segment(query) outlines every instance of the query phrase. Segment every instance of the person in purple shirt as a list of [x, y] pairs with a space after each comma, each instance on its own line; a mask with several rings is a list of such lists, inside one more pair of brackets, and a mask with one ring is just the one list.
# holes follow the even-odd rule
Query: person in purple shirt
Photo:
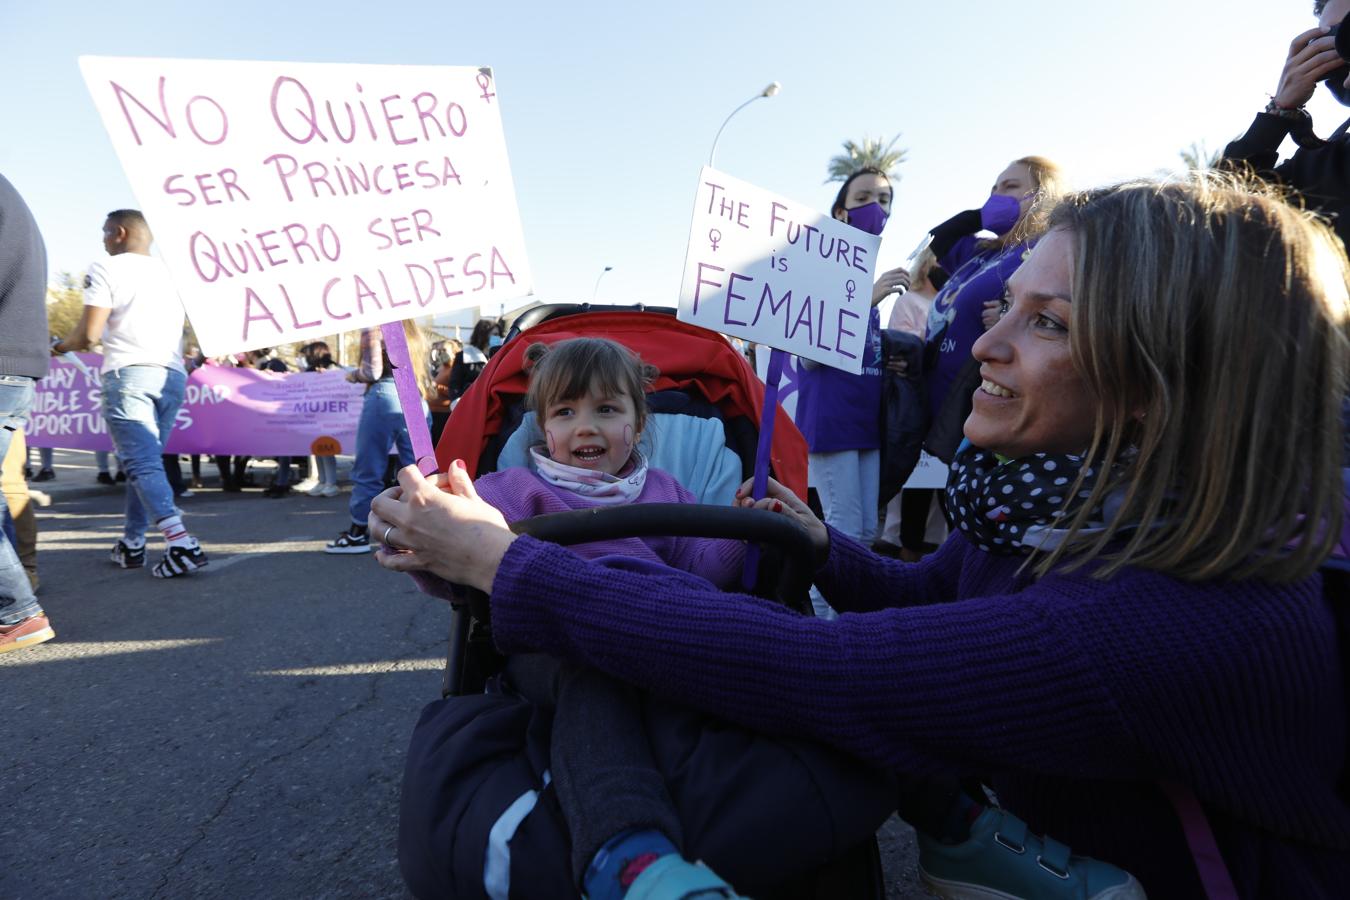
[[[807, 441], [809, 452], [809, 483], [816, 491], [827, 523], [856, 539], [869, 543], [877, 531], [881, 426], [881, 328], [876, 306], [892, 293], [902, 293], [909, 287], [910, 275], [903, 267], [880, 274], [872, 291], [861, 375], [802, 360], [795, 422]], [[832, 217], [876, 236], [882, 232], [891, 211], [892, 187], [883, 171], [866, 167], [852, 174], [841, 187], [831, 209]]]
[[[930, 307], [926, 335], [931, 363], [925, 377], [930, 415], [936, 423], [949, 394], [971, 360], [971, 347], [986, 328], [981, 316], [1003, 298], [1008, 279], [1022, 263], [1043, 223], [1034, 210], [1051, 205], [1062, 191], [1062, 174], [1054, 163], [1037, 155], [1014, 160], [996, 179], [988, 199], [980, 209], [964, 211], [932, 229], [932, 249], [949, 278]], [[950, 422], [961, 423], [970, 409], [970, 398], [956, 398], [961, 408], [951, 413]], [[978, 237], [992, 231], [994, 239]]]
[[1078, 885], [1080, 897], [1112, 896], [1082, 877], [1077, 856], [1034, 835], [1048, 830], [1081, 852], [1131, 871], [1152, 900], [1204, 896], [1332, 898], [1350, 885], [1350, 804], [1340, 783], [1347, 760], [1346, 702], [1336, 617], [1319, 572], [1343, 526], [1341, 401], [1350, 385], [1350, 263], [1327, 225], [1260, 190], [1197, 175], [1185, 183], [1138, 182], [1073, 195], [1055, 208], [1046, 235], [1010, 281], [1006, 311], [973, 345], [982, 380], [946, 493], [958, 526], [939, 550], [916, 565], [885, 559], [815, 520], [798, 498], [775, 486], [764, 501], [806, 524], [817, 546], [817, 584], [843, 614], [834, 621], [798, 616], [751, 597], [714, 591], [677, 572], [663, 578], [627, 574], [506, 529], [459, 469], [433, 482], [405, 469], [402, 494], [376, 500], [378, 520], [393, 523], [408, 554], [379, 560], [393, 570], [422, 570], [490, 592], [493, 637], [502, 652], [552, 652], [763, 733], [811, 737], [896, 771], [986, 777], [1005, 807], [981, 810], [960, 844], [920, 840], [920, 872], [950, 892], [972, 875], [957, 862], [1002, 855], [1023, 880], [977, 885], [1021, 897], [1049, 884]]

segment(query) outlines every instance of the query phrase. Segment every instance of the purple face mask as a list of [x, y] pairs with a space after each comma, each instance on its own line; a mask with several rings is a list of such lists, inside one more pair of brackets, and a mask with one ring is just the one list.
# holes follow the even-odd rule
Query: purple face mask
[[883, 209], [879, 203], [874, 202], [863, 206], [846, 210], [849, 224], [869, 234], [880, 235], [889, 217], [889, 213]]
[[1020, 204], [1017, 198], [992, 193], [981, 209], [981, 223], [983, 228], [996, 234], [1002, 236], [1011, 231], [1020, 217]]

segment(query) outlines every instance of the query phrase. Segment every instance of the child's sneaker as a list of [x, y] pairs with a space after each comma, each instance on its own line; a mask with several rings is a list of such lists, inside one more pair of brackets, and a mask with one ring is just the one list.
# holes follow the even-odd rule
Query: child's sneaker
[[205, 567], [208, 563], [207, 555], [199, 545], [192, 546], [170, 545], [162, 558], [152, 569], [152, 574], [158, 578], [169, 578], [181, 576]]
[[986, 900], [990, 898], [1021, 897], [1042, 900], [1144, 900], [1145, 894], [1139, 883], [1128, 873], [1103, 861], [1072, 855], [1068, 847], [1053, 840], [1033, 835], [1023, 821], [1000, 809], [989, 807], [970, 825], [970, 837], [960, 844], [944, 844], [918, 831], [919, 877], [934, 894], [949, 900]]
[[146, 550], [144, 546], [137, 548], [131, 548], [123, 540], [119, 539], [112, 550], [110, 556], [112, 562], [122, 568], [127, 569], [139, 568], [144, 566], [146, 561]]
[[54, 638], [55, 634], [46, 615], [41, 612], [10, 625], [0, 625], [0, 653], [31, 647]]
[[368, 552], [371, 548], [368, 531], [363, 531], [358, 534], [349, 530], [343, 532], [334, 540], [327, 543], [324, 552], [332, 554], [356, 554]]
[[690, 862], [675, 854], [669, 854], [648, 865], [631, 884], [624, 895], [624, 900], [684, 900], [689, 897], [710, 900], [717, 898], [741, 898], [732, 887], [701, 862]]

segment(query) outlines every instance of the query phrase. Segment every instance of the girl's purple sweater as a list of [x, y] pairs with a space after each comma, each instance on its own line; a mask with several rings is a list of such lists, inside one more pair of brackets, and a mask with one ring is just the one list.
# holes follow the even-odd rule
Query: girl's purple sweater
[[[570, 546], [571, 553], [586, 559], [615, 556], [641, 560], [681, 570], [719, 586], [731, 586], [742, 571], [746, 543], [733, 540], [660, 536], [599, 541]], [[480, 477], [473, 484], [481, 499], [500, 511], [508, 523], [540, 515], [593, 508], [599, 505], [590, 498], [550, 484], [525, 467], [512, 467]], [[649, 468], [643, 489], [634, 503], [698, 503], [697, 498], [664, 470]], [[455, 585], [427, 572], [412, 572], [412, 577], [423, 592], [443, 599], [459, 601], [461, 597]]]
[[831, 551], [816, 580], [828, 602], [844, 613], [834, 622], [802, 617], [764, 600], [719, 592], [678, 572], [626, 573], [526, 537], [513, 542], [497, 572], [491, 599], [494, 638], [504, 652], [545, 651], [580, 662], [764, 733], [809, 737], [904, 773], [980, 775], [991, 779], [1003, 804], [1038, 830], [1135, 873], [1152, 899], [1202, 894], [1178, 821], [1157, 782], [1174, 780], [1190, 787], [1202, 802], [1243, 897], [1333, 897], [1350, 885], [1350, 810], [1335, 791], [1345, 753], [1346, 730], [1334, 625], [1316, 576], [1291, 585], [1183, 582], [1156, 572], [1129, 568], [1106, 582], [1084, 572], [1056, 572], [1038, 580], [1018, 571], [1023, 558], [987, 555], [955, 533], [936, 554], [913, 566], [883, 559], [831, 529]]

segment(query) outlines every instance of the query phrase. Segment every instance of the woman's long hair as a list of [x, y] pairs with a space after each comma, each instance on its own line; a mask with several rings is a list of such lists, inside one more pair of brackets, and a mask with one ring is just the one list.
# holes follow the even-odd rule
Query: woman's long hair
[[1033, 155], [1016, 159], [1012, 163], [1026, 166], [1032, 178], [1034, 194], [1031, 205], [1027, 212], [1007, 234], [988, 242], [988, 246], [1006, 247], [1021, 244], [1039, 237], [1046, 229], [1048, 213], [1065, 196], [1066, 182], [1061, 167], [1046, 157]]
[[[1068, 554], [1079, 563], [1096, 559], [1100, 578], [1132, 564], [1191, 580], [1248, 578], [1287, 582], [1309, 575], [1328, 554], [1339, 536], [1343, 511], [1341, 403], [1350, 385], [1350, 307], [1345, 250], [1328, 226], [1261, 187], [1245, 185], [1228, 176], [1198, 175], [1186, 181], [1130, 183], [1074, 195], [1052, 212], [1048, 227], [1067, 231], [1074, 243], [1070, 339], [1075, 367], [1099, 402], [1089, 460], [1121, 460], [1114, 477], [1099, 479], [1071, 524], [1067, 543], [1035, 564], [1042, 574]], [[1093, 510], [1114, 492], [1123, 503], [1119, 512], [1101, 533], [1080, 534]]]

